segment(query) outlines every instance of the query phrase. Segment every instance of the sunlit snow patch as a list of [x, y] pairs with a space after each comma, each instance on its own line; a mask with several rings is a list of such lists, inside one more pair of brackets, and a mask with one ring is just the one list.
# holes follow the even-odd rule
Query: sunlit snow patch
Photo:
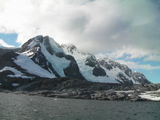
[[150, 91], [143, 93], [140, 95], [138, 95], [142, 98], [154, 101], [160, 101], [160, 90], [156, 91]]
[[[51, 64], [52, 66], [61, 77], [65, 77], [64, 70], [64, 69], [68, 67], [70, 63], [70, 60], [67, 60], [67, 59], [63, 57], [64, 58], [60, 58], [55, 55], [51, 55], [41, 43], [41, 51], [46, 58]], [[57, 47], [57, 52], [59, 50]]]
[[17, 59], [14, 59], [14, 62], [22, 68], [27, 70], [28, 73], [34, 74], [41, 77], [51, 78], [55, 78], [55, 75], [50, 73], [46, 70], [42, 68], [38, 65], [36, 64], [30, 59], [26, 56], [22, 54], [19, 54], [19, 56], [17, 56]]
[[4, 67], [4, 68], [0, 70], [0, 72], [7, 71], [7, 70], [13, 72], [15, 74], [13, 75], [8, 75], [8, 77], [10, 77], [15, 78], [13, 77], [20, 78], [18, 77], [23, 78], [31, 78], [32, 80], [32, 77], [26, 76], [22, 73], [16, 69], [8, 66]]

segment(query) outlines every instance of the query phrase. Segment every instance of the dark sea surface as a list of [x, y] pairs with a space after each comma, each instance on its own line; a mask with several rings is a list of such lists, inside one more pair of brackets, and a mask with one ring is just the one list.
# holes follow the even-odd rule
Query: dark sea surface
[[0, 93], [0, 120], [160, 120], [160, 102], [141, 102], [119, 101], [107, 101], [89, 100], [67, 99], [54, 98], [44, 97], [35, 96], [19, 95], [8, 93]]

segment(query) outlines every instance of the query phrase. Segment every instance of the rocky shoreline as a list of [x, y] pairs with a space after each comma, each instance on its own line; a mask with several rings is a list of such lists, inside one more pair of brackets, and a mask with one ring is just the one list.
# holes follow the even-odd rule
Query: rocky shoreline
[[116, 91], [112, 90], [100, 91], [96, 91], [82, 90], [76, 90], [70, 89], [68, 90], [59, 91], [53, 90], [46, 90], [30, 91], [15, 91], [1, 90], [1, 92], [17, 94], [23, 94], [31, 96], [40, 96], [45, 97], [62, 98], [79, 99], [97, 100], [101, 100], [118, 101], [133, 101], [131, 102], [140, 101], [153, 101], [148, 99], [146, 99], [139, 96], [143, 93], [139, 91]]
[[99, 100], [121, 100], [119, 101], [129, 100], [134, 102], [135, 101], [149, 101], [146, 99], [144, 99], [140, 97], [139, 98], [140, 92], [134, 91], [118, 91], [118, 92], [113, 90], [101, 91], [97, 91], [81, 90], [74, 90], [68, 89], [70, 90], [56, 91], [45, 90], [39, 91], [32, 91], [28, 92], [24, 91], [19, 91], [13, 92], [11, 93], [18, 94], [23, 94], [32, 95], [30, 96], [36, 95], [46, 97], [63, 98], [78, 99], [82, 99]]
[[119, 100], [123, 101], [127, 100], [132, 101], [150, 101], [150, 100], [140, 97], [140, 95], [146, 91], [155, 91], [159, 89], [160, 87], [159, 85], [152, 84], [142, 85], [131, 85], [131, 86], [120, 84], [115, 84], [97, 83], [89, 82], [85, 80], [74, 79], [68, 78], [59, 78], [61, 79], [57, 79], [51, 80], [53, 79], [48, 79], [36, 81], [30, 84], [16, 88], [11, 91], [7, 90], [0, 90], [2, 92], [7, 92], [17, 94], [37, 95], [39, 96], [48, 97], [62, 98], [81, 99], [100, 100]]

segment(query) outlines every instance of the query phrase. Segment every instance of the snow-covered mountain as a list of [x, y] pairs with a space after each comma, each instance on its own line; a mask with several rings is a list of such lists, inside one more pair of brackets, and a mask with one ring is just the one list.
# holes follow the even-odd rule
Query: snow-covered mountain
[[143, 74], [138, 72], [133, 72], [132, 74], [132, 71], [127, 65], [121, 64], [113, 60], [106, 57], [107, 58], [104, 58], [98, 59], [98, 61], [103, 68], [104, 68], [107, 73], [108, 73], [109, 77], [113, 77], [116, 80], [121, 83], [130, 84], [148, 84], [152, 83], [148, 80], [147, 79]]
[[73, 78], [84, 79], [88, 81], [96, 82], [109, 83], [135, 84], [146, 84], [150, 83], [143, 74], [139, 73], [132, 73], [131, 69], [130, 69], [125, 65], [116, 62], [108, 58], [98, 59], [93, 55], [89, 53], [84, 53], [80, 51], [73, 45], [60, 45], [51, 38], [47, 36], [44, 37], [40, 35], [33, 38], [29, 40], [18, 49], [0, 49], [0, 79], [0, 84], [13, 83], [24, 83], [31, 82], [36, 79], [43, 78], [56, 78], [69, 77]]

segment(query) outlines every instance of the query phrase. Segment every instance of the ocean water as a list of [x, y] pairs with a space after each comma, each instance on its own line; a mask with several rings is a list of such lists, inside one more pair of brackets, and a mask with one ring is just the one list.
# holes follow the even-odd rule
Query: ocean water
[[23, 95], [19, 95], [8, 93], [0, 93], [0, 120], [160, 120], [160, 102], [141, 102], [119, 101], [107, 101], [89, 100], [69, 99], [51, 98], [47, 97], [31, 96]]

